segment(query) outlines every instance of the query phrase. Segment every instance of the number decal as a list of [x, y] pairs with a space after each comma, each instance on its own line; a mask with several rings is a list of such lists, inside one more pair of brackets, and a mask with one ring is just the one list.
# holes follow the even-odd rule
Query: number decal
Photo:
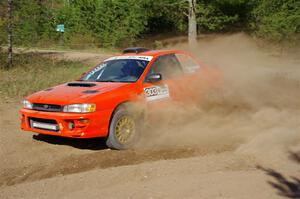
[[144, 88], [145, 96], [147, 101], [150, 101], [157, 100], [165, 98], [169, 98], [169, 89], [167, 85], [161, 85], [159, 86], [155, 86]]
[[145, 88], [145, 92], [147, 97], [149, 97], [153, 96], [158, 95], [158, 91], [157, 87], [151, 87], [149, 88]]

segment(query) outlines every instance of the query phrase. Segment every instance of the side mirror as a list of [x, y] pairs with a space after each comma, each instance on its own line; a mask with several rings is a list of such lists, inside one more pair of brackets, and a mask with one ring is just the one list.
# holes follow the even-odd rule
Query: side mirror
[[158, 82], [162, 80], [162, 75], [159, 73], [154, 73], [150, 74], [150, 75], [146, 77], [146, 82], [155, 83], [153, 82]]

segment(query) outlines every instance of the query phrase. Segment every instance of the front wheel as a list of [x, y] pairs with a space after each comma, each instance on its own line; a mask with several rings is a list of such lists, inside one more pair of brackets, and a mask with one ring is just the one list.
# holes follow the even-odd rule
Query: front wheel
[[108, 147], [120, 150], [131, 148], [136, 142], [138, 137], [138, 128], [139, 124], [138, 120], [133, 113], [131, 113], [123, 107], [119, 107], [115, 112], [112, 118], [109, 129], [109, 135], [107, 139], [106, 144]]

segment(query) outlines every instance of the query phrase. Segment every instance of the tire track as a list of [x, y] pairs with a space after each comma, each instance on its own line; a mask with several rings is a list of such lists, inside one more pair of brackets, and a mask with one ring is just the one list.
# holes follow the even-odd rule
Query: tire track
[[154, 150], [136, 150], [116, 151], [107, 149], [107, 150], [80, 155], [74, 155], [55, 161], [50, 165], [33, 165], [25, 167], [21, 167], [14, 169], [5, 169], [0, 175], [0, 186], [10, 186], [26, 182], [36, 181], [42, 179], [51, 178], [56, 176], [60, 176], [89, 171], [95, 169], [104, 169], [112, 167], [140, 164], [146, 162], [151, 162], [161, 160], [167, 160], [187, 158], [197, 156], [203, 156], [209, 154], [220, 153], [234, 149], [233, 145], [223, 145], [225, 146], [215, 147], [191, 148], [174, 148]]

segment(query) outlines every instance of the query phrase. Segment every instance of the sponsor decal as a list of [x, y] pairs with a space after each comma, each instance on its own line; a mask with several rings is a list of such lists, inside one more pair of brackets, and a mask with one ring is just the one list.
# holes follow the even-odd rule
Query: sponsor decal
[[131, 59], [138, 60], [151, 61], [153, 57], [151, 56], [114, 56], [116, 57], [112, 57], [105, 60], [106, 61], [116, 60], [123, 59]]
[[[106, 64], [108, 63], [103, 63], [101, 64], [96, 67], [91, 71], [90, 71], [85, 79], [88, 79], [97, 72], [101, 70], [108, 65]], [[97, 76], [100, 77], [101, 76], [103, 71]]]
[[170, 97], [169, 93], [169, 89], [167, 85], [159, 85], [157, 86], [153, 86], [144, 88], [144, 90], [145, 96], [147, 101], [152, 101], [161, 99], [168, 98]]

